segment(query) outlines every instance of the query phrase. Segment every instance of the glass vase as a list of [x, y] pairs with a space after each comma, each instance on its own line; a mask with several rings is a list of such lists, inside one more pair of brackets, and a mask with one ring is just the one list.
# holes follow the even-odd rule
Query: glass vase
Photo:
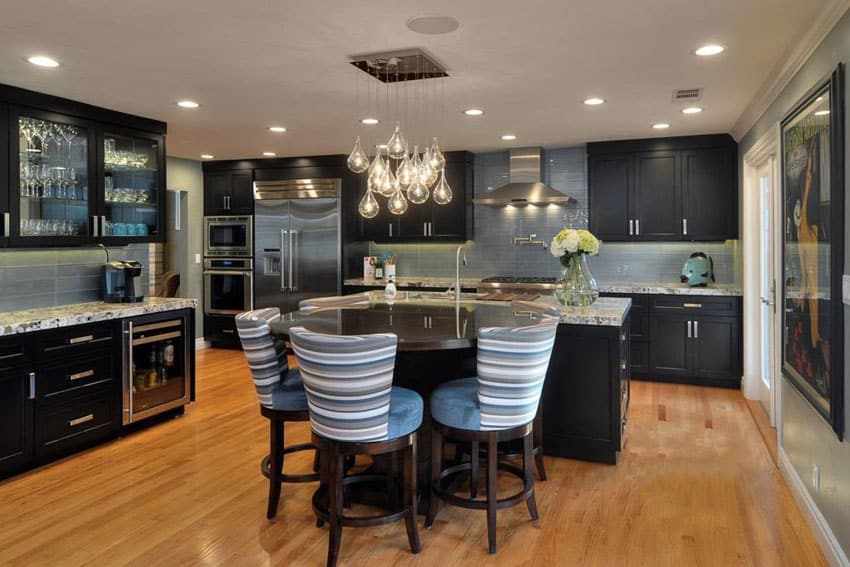
[[563, 266], [561, 277], [555, 289], [555, 298], [562, 306], [591, 306], [599, 297], [598, 285], [588, 265], [586, 254], [567, 254], [560, 259]]

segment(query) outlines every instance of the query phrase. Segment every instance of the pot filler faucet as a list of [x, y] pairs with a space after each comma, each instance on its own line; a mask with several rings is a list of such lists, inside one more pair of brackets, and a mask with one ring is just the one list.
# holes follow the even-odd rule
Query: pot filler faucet
[[[461, 258], [464, 266], [467, 266], [467, 259], [465, 255], [464, 246], [463, 244], [456, 249], [456, 277], [454, 285], [454, 301], [460, 301], [461, 297], [460, 272]], [[450, 286], [446, 293], [448, 294], [452, 292], [452, 287]]]

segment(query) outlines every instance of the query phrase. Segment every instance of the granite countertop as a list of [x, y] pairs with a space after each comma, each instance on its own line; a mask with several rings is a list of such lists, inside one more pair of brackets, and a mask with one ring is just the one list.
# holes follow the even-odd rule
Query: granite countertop
[[167, 298], [149, 297], [138, 303], [117, 303], [91, 302], [0, 313], [0, 336], [10, 335], [109, 320], [180, 309], [197, 307], [197, 300], [184, 298]]
[[[396, 278], [395, 284], [400, 287], [417, 287], [426, 288], [447, 289], [455, 284], [455, 278], [451, 277], [406, 276]], [[359, 278], [349, 278], [344, 281], [344, 285], [383, 288], [387, 282], [385, 279], [380, 280]], [[476, 288], [481, 278], [460, 278], [461, 288]]]
[[743, 296], [743, 288], [729, 284], [712, 284], [707, 287], [693, 287], [678, 283], [635, 282], [633, 283], [613, 283], [599, 284], [599, 292], [605, 293], [642, 294], [675, 295], [729, 296]]

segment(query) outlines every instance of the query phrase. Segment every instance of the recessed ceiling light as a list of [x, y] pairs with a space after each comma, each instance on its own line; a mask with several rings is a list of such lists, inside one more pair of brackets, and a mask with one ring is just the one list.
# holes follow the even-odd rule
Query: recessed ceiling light
[[516, 139], [516, 135], [510, 134], [505, 134], [500, 137], [500, 138], [505, 141], [511, 141]]
[[376, 118], [368, 117], [360, 119], [360, 122], [365, 125], [375, 125], [381, 122]]
[[455, 18], [448, 16], [424, 16], [407, 19], [406, 25], [409, 29], [417, 33], [429, 35], [436, 35], [449, 33], [458, 29], [459, 23]]
[[182, 108], [191, 109], [197, 108], [201, 105], [197, 102], [192, 100], [181, 100], [176, 103]]
[[656, 123], [652, 125], [653, 130], [654, 129], [666, 129], [670, 127], [670, 123]]
[[268, 128], [271, 132], [278, 133], [283, 133], [287, 131], [286, 127], [280, 126], [272, 126]]
[[480, 116], [484, 114], [484, 110], [476, 108], [472, 108], [464, 110], [464, 114], [468, 116]]
[[60, 64], [58, 61], [50, 57], [41, 55], [28, 57], [27, 61], [32, 64], [37, 66], [49, 68], [54, 68], [59, 66]]
[[695, 106], [693, 107], [688, 107], [684, 108], [681, 112], [684, 114], [697, 114], [702, 112], [704, 108]]
[[214, 159], [214, 155], [210, 154], [202, 154], [199, 156], [203, 159]]
[[830, 114], [830, 111], [828, 110], [819, 110], [821, 111], [817, 111], [813, 114], [816, 116], [822, 116]]
[[606, 102], [604, 99], [596, 97], [593, 97], [586, 99], [583, 101], [585, 105], [596, 106], [596, 105], [600, 105]]
[[263, 156], [268, 157], [272, 157], [276, 156], [276, 153], [274, 152], [268, 151], [264, 151], [262, 154]]
[[725, 51], [726, 48], [724, 46], [717, 44], [708, 44], [700, 47], [693, 52], [699, 56], [710, 56], [717, 55]]

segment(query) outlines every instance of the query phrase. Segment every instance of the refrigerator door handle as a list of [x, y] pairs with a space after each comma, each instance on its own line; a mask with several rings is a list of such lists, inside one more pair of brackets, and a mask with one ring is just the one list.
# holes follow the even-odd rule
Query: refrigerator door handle
[[288, 288], [286, 284], [286, 260], [284, 256], [286, 248], [286, 239], [288, 232], [287, 230], [280, 230], [280, 249], [281, 253], [280, 272], [280, 290], [284, 292], [288, 291]]
[[290, 291], [297, 291], [297, 279], [295, 276], [295, 267], [298, 265], [294, 258], [297, 234], [297, 230], [291, 230], [289, 240], [289, 269], [289, 285]]

